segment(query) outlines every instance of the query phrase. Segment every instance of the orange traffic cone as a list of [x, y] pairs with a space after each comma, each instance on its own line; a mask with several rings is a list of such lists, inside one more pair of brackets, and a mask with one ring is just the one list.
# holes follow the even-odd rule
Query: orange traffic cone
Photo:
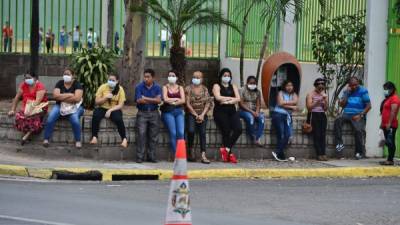
[[177, 140], [177, 146], [175, 159], [174, 166], [174, 171], [170, 186], [165, 223], [165, 225], [192, 225], [191, 218], [190, 200], [189, 195], [190, 191], [187, 173], [186, 148], [184, 139]]

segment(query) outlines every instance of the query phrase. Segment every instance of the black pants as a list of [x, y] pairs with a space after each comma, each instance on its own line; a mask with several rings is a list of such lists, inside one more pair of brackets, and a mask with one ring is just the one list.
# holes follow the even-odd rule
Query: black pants
[[385, 129], [384, 128], [385, 143], [388, 148], [388, 156], [387, 160], [389, 161], [393, 161], [396, 149], [395, 141], [396, 137], [396, 132], [397, 128], [392, 128], [392, 133], [393, 134], [389, 135], [389, 130]]
[[186, 114], [187, 137], [188, 141], [188, 148], [191, 149], [193, 148], [195, 133], [198, 133], [200, 138], [200, 146], [201, 152], [205, 152], [206, 150], [206, 127], [208, 119], [205, 115], [204, 120], [202, 123], [197, 123], [195, 118], [192, 114], [188, 113], [189, 114]]
[[351, 116], [344, 114], [340, 116], [334, 121], [334, 124], [335, 144], [343, 144], [342, 135], [342, 128], [344, 123], [346, 122], [351, 124], [354, 129], [355, 135], [355, 152], [357, 153], [364, 154], [365, 152], [365, 143], [366, 129], [365, 131], [366, 125], [366, 120], [367, 119], [363, 118], [358, 121], [356, 121], [352, 120], [352, 116]]
[[239, 112], [233, 112], [229, 113], [222, 110], [214, 110], [213, 116], [217, 126], [220, 130], [222, 134], [223, 146], [228, 148], [232, 148], [240, 136], [242, 132], [242, 124], [241, 124]]
[[[307, 121], [311, 121], [312, 129], [313, 141], [317, 156], [321, 156], [326, 154], [326, 136], [327, 122], [327, 118], [324, 112], [313, 112], [308, 114]], [[311, 116], [312, 113], [312, 118]]]
[[[99, 127], [101, 121], [105, 116], [107, 109], [103, 108], [96, 108], [93, 113], [92, 122], [92, 137], [98, 137]], [[122, 111], [120, 110], [116, 110], [111, 113], [110, 118], [111, 121], [116, 124], [121, 139], [125, 139], [126, 137], [125, 124], [124, 126]]]

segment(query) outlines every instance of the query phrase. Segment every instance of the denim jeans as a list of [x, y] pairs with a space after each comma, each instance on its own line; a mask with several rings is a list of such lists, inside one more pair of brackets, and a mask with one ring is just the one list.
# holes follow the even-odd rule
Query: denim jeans
[[355, 140], [355, 153], [365, 154], [365, 144], [366, 124], [366, 120], [367, 119], [363, 118], [358, 121], [356, 121], [352, 120], [352, 115], [343, 114], [341, 115], [335, 119], [334, 124], [335, 143], [336, 145], [341, 144], [343, 144], [342, 135], [342, 130], [343, 124], [347, 122], [351, 124], [354, 130]]
[[258, 117], [256, 118], [249, 112], [248, 111], [240, 110], [240, 116], [246, 123], [246, 128], [247, 134], [251, 137], [253, 141], [256, 140], [258, 140], [262, 135], [264, 131], [265, 123], [265, 117], [264, 113], [260, 113]]
[[276, 112], [272, 112], [272, 124], [275, 129], [277, 137], [277, 152], [276, 152], [280, 157], [284, 158], [284, 150], [286, 146], [287, 146], [291, 131], [289, 130], [291, 129], [289, 125], [288, 126], [288, 121], [287, 119], [288, 115], [281, 113]]
[[[49, 140], [51, 138], [56, 121], [58, 120], [61, 115], [60, 114], [60, 104], [55, 104], [48, 116], [44, 133], [44, 138], [45, 140]], [[80, 117], [84, 114], [84, 110], [82, 106], [80, 106], [78, 110], [74, 113], [70, 115], [65, 116], [66, 119], [67, 117], [70, 123], [71, 123], [75, 141], [81, 141], [81, 132]]]
[[176, 148], [176, 143], [178, 139], [184, 139], [184, 116], [183, 109], [180, 107], [171, 111], [162, 113], [161, 117], [164, 123], [168, 130], [170, 138], [170, 148], [171, 152], [175, 154]]

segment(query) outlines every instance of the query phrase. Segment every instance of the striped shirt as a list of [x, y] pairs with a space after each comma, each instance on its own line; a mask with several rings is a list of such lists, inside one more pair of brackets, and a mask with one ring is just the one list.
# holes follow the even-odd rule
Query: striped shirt
[[344, 109], [343, 113], [347, 115], [352, 116], [359, 114], [364, 111], [364, 110], [369, 102], [370, 104], [370, 98], [367, 89], [361, 86], [359, 86], [356, 90], [352, 92], [346, 91], [343, 92], [342, 98], [348, 97], [347, 98], [347, 102], [344, 108]]

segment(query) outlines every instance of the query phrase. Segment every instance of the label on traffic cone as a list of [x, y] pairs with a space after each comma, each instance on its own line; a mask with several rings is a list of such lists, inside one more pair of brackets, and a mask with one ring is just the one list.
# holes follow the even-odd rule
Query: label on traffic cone
[[186, 153], [185, 140], [181, 139], [177, 141], [177, 146], [175, 159], [173, 176], [171, 182], [168, 200], [166, 216], [165, 225], [192, 225], [191, 218], [190, 200], [189, 195], [190, 192], [188, 179], [187, 174], [187, 168]]

